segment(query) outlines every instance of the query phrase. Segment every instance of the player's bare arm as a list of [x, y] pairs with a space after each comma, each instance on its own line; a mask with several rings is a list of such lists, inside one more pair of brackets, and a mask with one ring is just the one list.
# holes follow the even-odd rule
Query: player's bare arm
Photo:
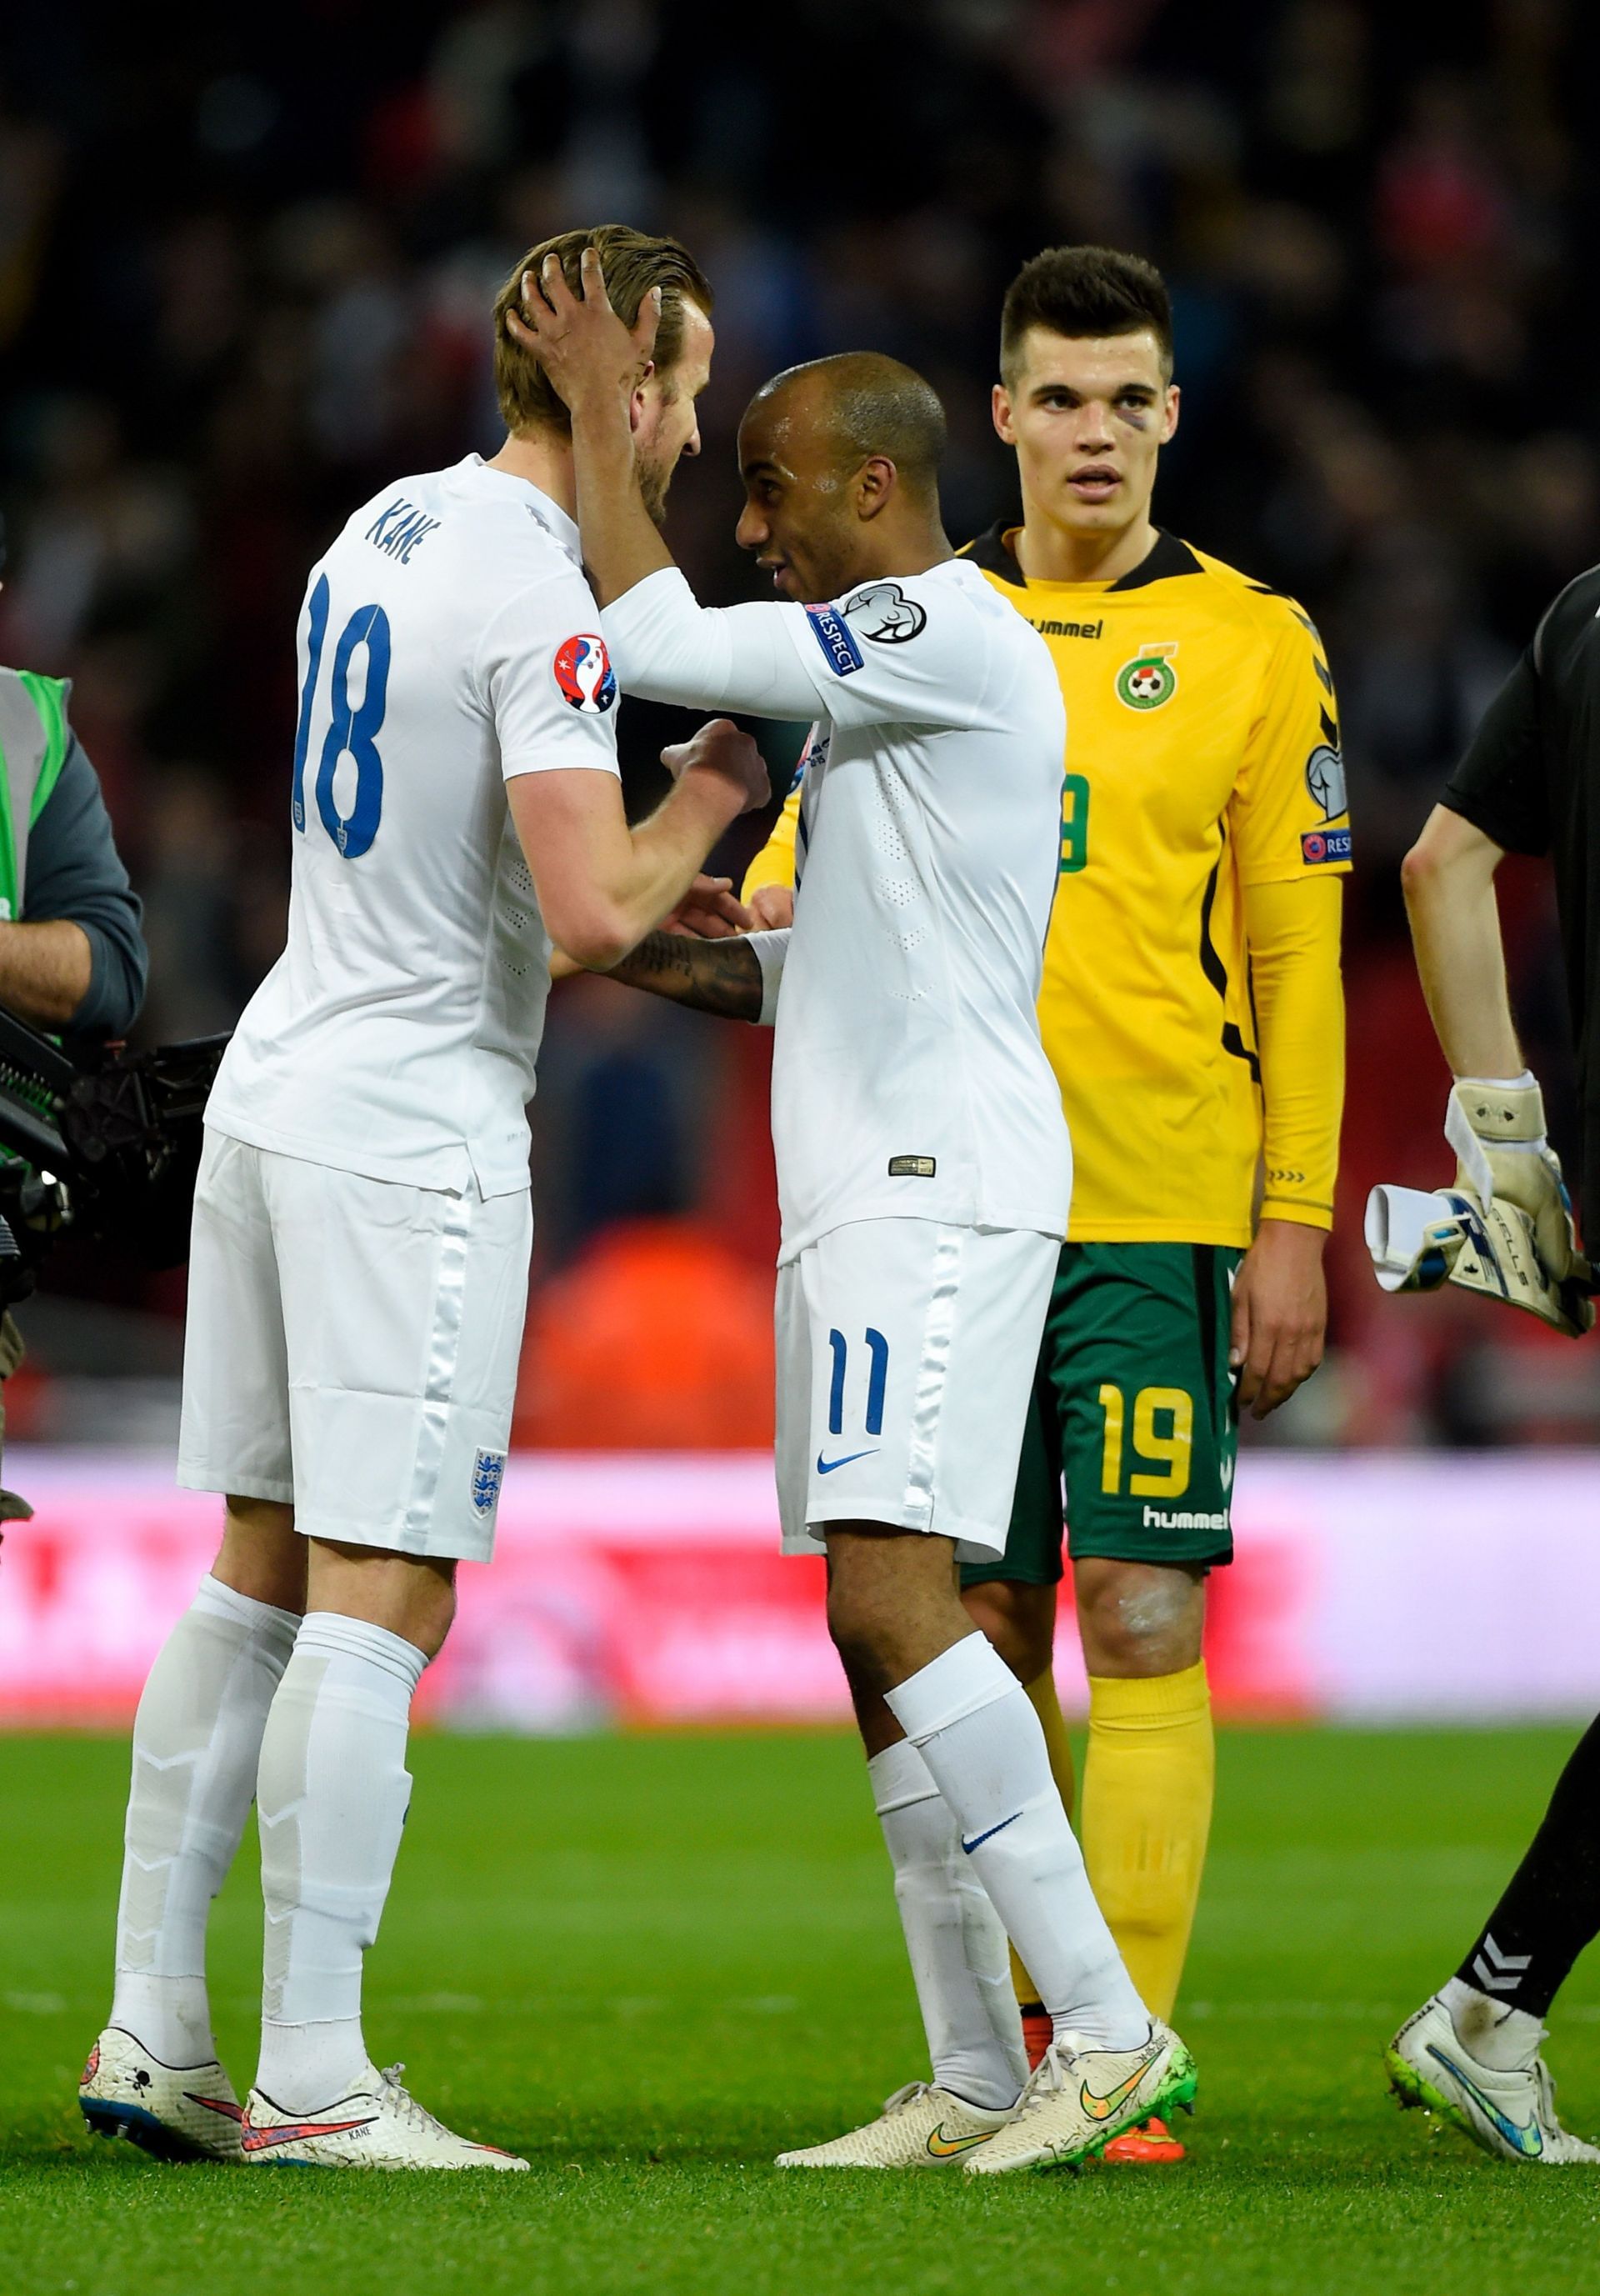
[[599, 255], [591, 248], [581, 258], [582, 294], [575, 294], [554, 258], [523, 282], [523, 315], [507, 314], [507, 327], [537, 360], [571, 414], [573, 454], [587, 568], [601, 605], [607, 605], [648, 576], [674, 563], [639, 489], [633, 434], [644, 386], [653, 371], [652, 356], [660, 309], [659, 293], [646, 297], [631, 331], [611, 308]]
[[37, 1025], [56, 1028], [69, 1024], [90, 989], [93, 964], [89, 939], [79, 925], [67, 919], [0, 923], [0, 1003]]
[[[708, 939], [724, 939], [752, 931], [775, 921], [743, 904], [733, 893], [731, 878], [698, 873], [685, 897], [661, 919], [661, 931]], [[557, 947], [551, 952], [550, 972], [553, 982], [588, 969]]]
[[[698, 875], [682, 901], [662, 920], [661, 931], [707, 939], [724, 938], [753, 929], [759, 921], [754, 914], [734, 898], [731, 879], [703, 874]], [[549, 968], [552, 981], [569, 978], [587, 969], [558, 947], [553, 947]]]
[[507, 784], [513, 817], [536, 885], [546, 925], [557, 947], [585, 968], [606, 971], [685, 899], [711, 847], [734, 818], [768, 801], [766, 767], [754, 741], [725, 719], [708, 723], [688, 742], [668, 749], [662, 758], [677, 777], [672, 792], [647, 822], [629, 829], [617, 783], [579, 769], [520, 775]]
[[[1403, 864], [1402, 877], [1418, 971], [1438, 1039], [1456, 1078], [1452, 1106], [1480, 1140], [1496, 1201], [1516, 1206], [1532, 1220], [1537, 1252], [1544, 1271], [1558, 1286], [1576, 1280], [1587, 1292], [1592, 1272], [1580, 1254], [1559, 1162], [1546, 1137], [1542, 1095], [1525, 1063], [1512, 1016], [1494, 878], [1505, 850], [1482, 830], [1447, 806], [1439, 806]], [[1575, 1308], [1569, 1293], [1554, 1320], [1561, 1329], [1593, 1327], [1587, 1307]], [[1457, 1185], [1473, 1184], [1465, 1161], [1457, 1172]], [[1486, 1094], [1480, 1081], [1491, 1079], [1497, 1088]]]
[[1464, 816], [1439, 805], [1402, 865], [1402, 882], [1419, 974], [1437, 1037], [1455, 1075], [1514, 1078], [1525, 1064], [1513, 1021], [1494, 880], [1504, 850]]
[[690, 1007], [723, 1017], [753, 1022], [760, 1019], [763, 1002], [763, 974], [757, 955], [746, 939], [704, 940], [659, 929], [610, 970], [610, 977]]

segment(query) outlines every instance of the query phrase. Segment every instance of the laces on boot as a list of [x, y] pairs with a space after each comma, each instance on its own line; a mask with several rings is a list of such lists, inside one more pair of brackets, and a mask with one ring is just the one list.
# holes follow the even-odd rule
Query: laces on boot
[[1031, 2074], [1017, 2103], [1016, 2112], [1020, 2117], [1038, 2109], [1051, 2096], [1059, 2093], [1065, 2087], [1072, 2054], [1063, 2043], [1053, 2041]]
[[401, 2078], [406, 2067], [401, 2062], [382, 2070], [381, 2078], [390, 2091], [401, 2115], [414, 2126], [425, 2130], [438, 2130], [448, 2136], [443, 2126], [406, 2087]]

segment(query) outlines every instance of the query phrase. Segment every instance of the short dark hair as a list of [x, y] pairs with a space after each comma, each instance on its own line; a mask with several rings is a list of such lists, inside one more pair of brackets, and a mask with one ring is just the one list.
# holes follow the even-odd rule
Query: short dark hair
[[850, 352], [829, 356], [783, 371], [761, 387], [751, 402], [752, 406], [798, 386], [814, 385], [823, 398], [827, 429], [841, 464], [854, 469], [871, 456], [890, 460], [911, 491], [923, 499], [937, 498], [938, 476], [947, 441], [946, 416], [938, 394], [921, 374], [897, 358], [875, 352]]
[[1149, 329], [1158, 340], [1164, 378], [1170, 379], [1174, 359], [1170, 296], [1159, 269], [1140, 256], [1096, 245], [1048, 248], [1026, 263], [1007, 290], [1001, 321], [1000, 368], [1008, 386], [1016, 372], [1024, 338], [1036, 326], [1071, 338], [1113, 336]]
[[570, 414], [534, 357], [509, 333], [506, 313], [519, 308], [522, 276], [530, 270], [537, 274], [548, 255], [557, 255], [570, 286], [581, 290], [581, 253], [592, 245], [599, 254], [611, 306], [630, 328], [647, 293], [653, 286], [662, 288], [662, 302], [654, 354], [656, 369], [669, 387], [671, 372], [683, 350], [685, 303], [692, 303], [709, 317], [713, 305], [712, 289], [693, 258], [677, 239], [646, 234], [625, 225], [606, 225], [563, 233], [529, 250], [514, 266], [497, 296], [494, 308], [494, 375], [499, 411], [512, 435], [537, 429], [570, 431]]

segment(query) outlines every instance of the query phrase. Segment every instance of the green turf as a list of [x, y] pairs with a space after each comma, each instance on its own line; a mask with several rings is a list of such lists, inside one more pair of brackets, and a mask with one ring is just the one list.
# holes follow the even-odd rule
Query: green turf
[[[966, 2183], [956, 2173], [903, 2178], [782, 2177], [766, 2165], [779, 2145], [834, 2133], [921, 2068], [916, 2020], [857, 1756], [842, 1736], [417, 1742], [413, 1822], [369, 1983], [369, 2033], [380, 2062], [402, 2055], [421, 2097], [461, 2127], [528, 2152], [535, 2175], [423, 2180], [281, 2169], [165, 2169], [83, 2134], [71, 2092], [105, 2005], [125, 1754], [104, 1741], [0, 1742], [0, 2290], [4, 2296], [223, 2296], [260, 2289], [347, 2296], [833, 2296], [834, 2292], [1128, 2290], [1177, 2296], [1289, 2292], [1600, 2290], [1600, 2174], [1502, 2169], [1385, 2102], [1378, 2054], [1393, 2024], [1448, 1972], [1536, 1819], [1569, 1740], [1561, 1734], [1230, 1734], [1223, 1741], [1218, 1824], [1180, 2024], [1201, 2062], [1201, 2107], [1186, 2169]], [[249, 2077], [258, 1911], [243, 1860], [214, 1923], [213, 1975], [223, 2051], [242, 2086]], [[1600, 1970], [1579, 1969], [1558, 2009], [1554, 2058], [1571, 2124], [1600, 2131]]]

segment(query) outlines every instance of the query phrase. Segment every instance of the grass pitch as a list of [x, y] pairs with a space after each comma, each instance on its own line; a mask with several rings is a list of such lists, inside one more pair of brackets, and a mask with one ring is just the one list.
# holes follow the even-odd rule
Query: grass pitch
[[[0, 1741], [0, 2283], [4, 2296], [226, 2296], [262, 2287], [344, 2296], [760, 2296], [1119, 2290], [1177, 2296], [1600, 2289], [1600, 2172], [1504, 2169], [1386, 2103], [1378, 2054], [1393, 2025], [1449, 1971], [1538, 1818], [1571, 1736], [1549, 1734], [1232, 1733], [1224, 1735], [1213, 1852], [1178, 2025], [1200, 2059], [1202, 2101], [1186, 2168], [965, 2183], [957, 2176], [783, 2176], [767, 2165], [781, 2145], [836, 2133], [923, 2068], [920, 2034], [857, 1754], [842, 1735], [414, 1742], [414, 1810], [382, 1937], [368, 1964], [368, 2033], [379, 2062], [403, 2056], [419, 2096], [458, 2127], [529, 2153], [533, 2176], [392, 2178], [280, 2169], [165, 2168], [86, 2136], [72, 2095], [79, 2063], [106, 2011], [125, 1756], [120, 1743], [87, 1740]], [[242, 2091], [252, 2069], [259, 1919], [250, 1840], [213, 1923], [213, 1994], [224, 2055]], [[1600, 2132], [1600, 1956], [1557, 2005], [1553, 2057], [1571, 2125]]]

